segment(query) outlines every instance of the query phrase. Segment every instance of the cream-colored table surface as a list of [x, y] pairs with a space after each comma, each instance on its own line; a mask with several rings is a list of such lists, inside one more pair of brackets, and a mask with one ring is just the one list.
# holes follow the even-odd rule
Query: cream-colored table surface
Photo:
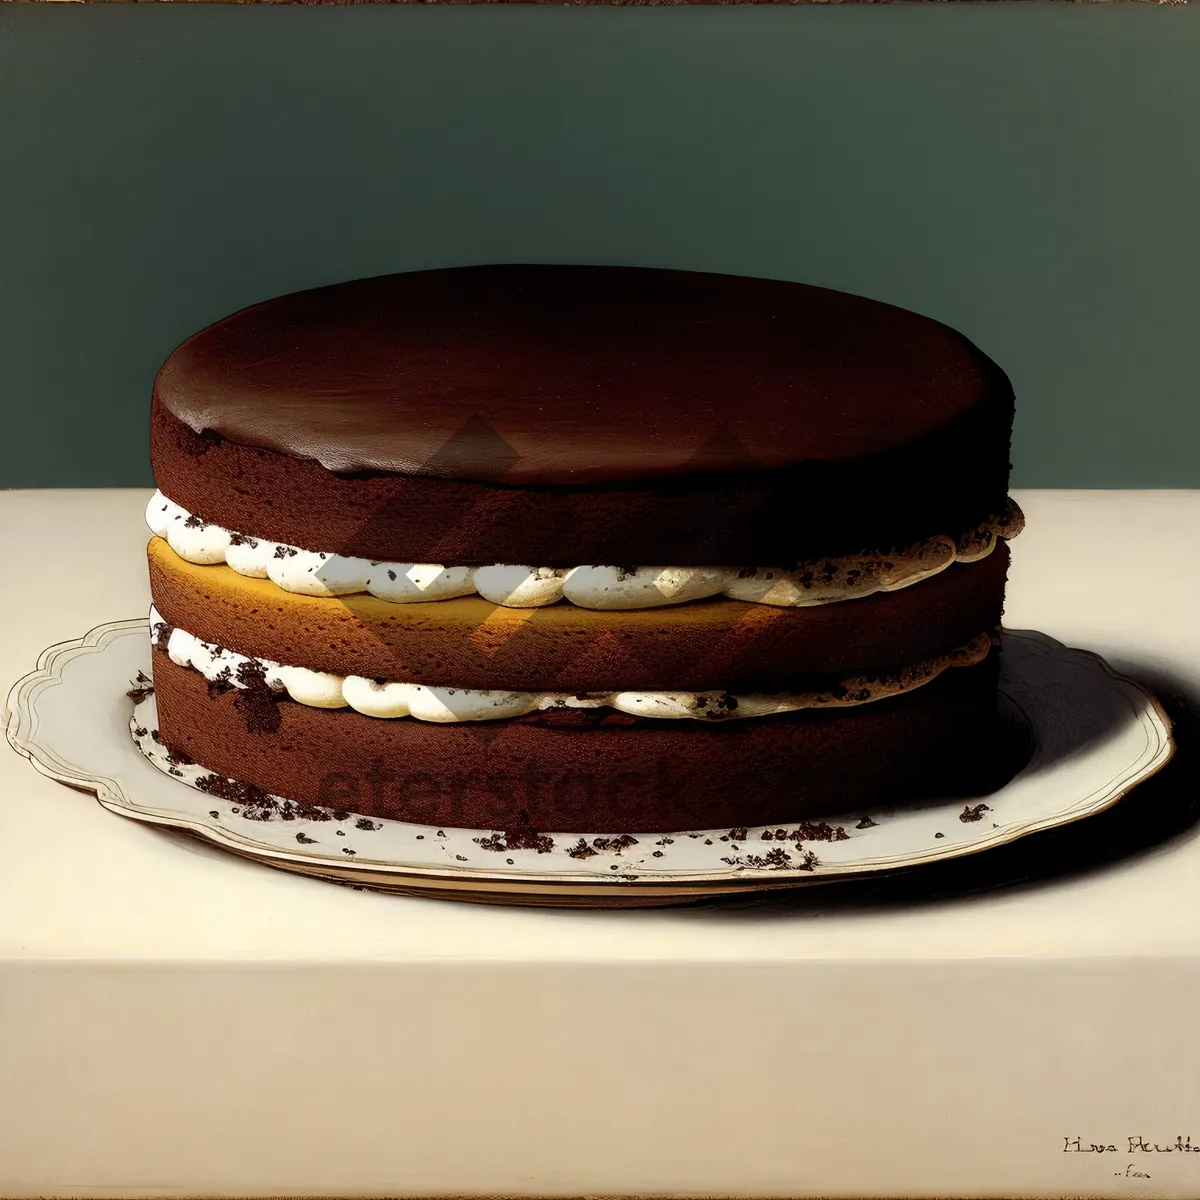
[[[855, 891], [820, 890], [729, 907], [610, 913], [503, 909], [367, 894], [266, 870], [175, 835], [126, 822], [45, 778], [5, 747], [0, 750], [0, 1194], [694, 1193], [754, 1195], [1200, 1195], [1200, 1153], [1127, 1150], [1129, 1136], [1163, 1144], [1200, 1133], [1200, 842], [1185, 822], [1130, 840], [1131, 816], [1049, 843], [1052, 850], [957, 866], [928, 894], [914, 884]], [[1200, 693], [1200, 492], [1017, 492], [1029, 524], [1014, 546], [1006, 622], [1086, 647], [1193, 704]], [[5, 691], [47, 645], [146, 610], [144, 491], [0, 492], [0, 544], [7, 573], [0, 630], [0, 685]], [[1046, 873], [1047, 857], [1069, 863], [1071, 871], [1019, 885], [1012, 877]], [[1094, 1155], [1063, 1150], [1074, 1136], [1119, 1148]], [[1130, 855], [1104, 837], [1150, 844]]]

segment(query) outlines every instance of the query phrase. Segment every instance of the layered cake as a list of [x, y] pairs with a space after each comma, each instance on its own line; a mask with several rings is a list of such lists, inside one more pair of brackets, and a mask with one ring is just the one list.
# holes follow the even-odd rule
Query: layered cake
[[174, 352], [156, 378], [151, 421], [156, 493], [148, 508], [154, 678], [161, 738], [174, 754], [254, 792], [374, 817], [496, 831], [653, 832], [784, 823], [980, 788], [995, 748], [1000, 624], [1009, 551], [1022, 517], [1007, 495], [1013, 391], [1003, 373], [964, 337], [936, 322], [878, 302], [800, 284], [666, 270], [494, 265], [393, 275], [299, 293], [248, 308], [197, 333]]

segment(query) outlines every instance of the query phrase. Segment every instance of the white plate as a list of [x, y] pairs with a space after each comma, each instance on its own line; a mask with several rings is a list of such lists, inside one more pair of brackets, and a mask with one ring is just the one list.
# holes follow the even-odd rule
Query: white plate
[[149, 672], [150, 647], [144, 618], [108, 624], [42, 652], [37, 669], [16, 684], [8, 697], [7, 733], [10, 743], [42, 772], [63, 783], [94, 793], [105, 808], [138, 820], [181, 828], [269, 865], [367, 887], [502, 902], [587, 905], [663, 904], [737, 892], [858, 878], [975, 853], [1100, 812], [1167, 763], [1173, 750], [1169, 720], [1153, 697], [1089, 652], [1068, 648], [1037, 632], [1005, 630], [1001, 688], [1006, 701], [1022, 713], [1032, 732], [1034, 751], [1026, 766], [1002, 789], [982, 799], [950, 799], [907, 809], [873, 809], [829, 820], [842, 834], [832, 839], [795, 825], [636, 835], [622, 846], [604, 847], [616, 834], [549, 834], [541, 849], [508, 849], [497, 831], [445, 829], [320, 812], [321, 819], [297, 816], [294, 804], [277, 800], [268, 816], [195, 788], [203, 768], [172, 765], [153, 739], [156, 718], [152, 694], [136, 705], [126, 694], [140, 672]]

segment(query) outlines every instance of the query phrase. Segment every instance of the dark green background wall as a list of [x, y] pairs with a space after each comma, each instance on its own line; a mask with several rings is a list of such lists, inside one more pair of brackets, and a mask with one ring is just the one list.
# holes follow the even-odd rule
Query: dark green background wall
[[1049, 486], [1200, 486], [1200, 7], [1032, 5], [851, 7], [786, 9], [324, 8], [0, 6], [0, 410], [0, 486], [146, 484], [145, 416], [154, 369], [183, 336], [231, 310], [277, 293], [369, 273], [477, 261], [569, 261], [686, 267], [800, 279], [871, 295], [932, 315], [962, 329], [1010, 370], [1019, 394], [1014, 483]]

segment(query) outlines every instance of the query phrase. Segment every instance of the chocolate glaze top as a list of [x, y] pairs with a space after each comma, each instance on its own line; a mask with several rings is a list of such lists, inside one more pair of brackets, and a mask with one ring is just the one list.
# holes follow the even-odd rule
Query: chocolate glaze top
[[297, 293], [247, 308], [196, 333], [173, 353], [155, 380], [156, 399], [191, 429], [313, 460], [336, 472], [378, 471], [516, 485], [589, 484], [842, 462], [899, 451], [987, 408], [1002, 419], [1011, 411], [1011, 390], [1002, 372], [960, 334], [932, 320], [875, 301], [796, 283], [642, 268], [502, 265], [395, 274]]

